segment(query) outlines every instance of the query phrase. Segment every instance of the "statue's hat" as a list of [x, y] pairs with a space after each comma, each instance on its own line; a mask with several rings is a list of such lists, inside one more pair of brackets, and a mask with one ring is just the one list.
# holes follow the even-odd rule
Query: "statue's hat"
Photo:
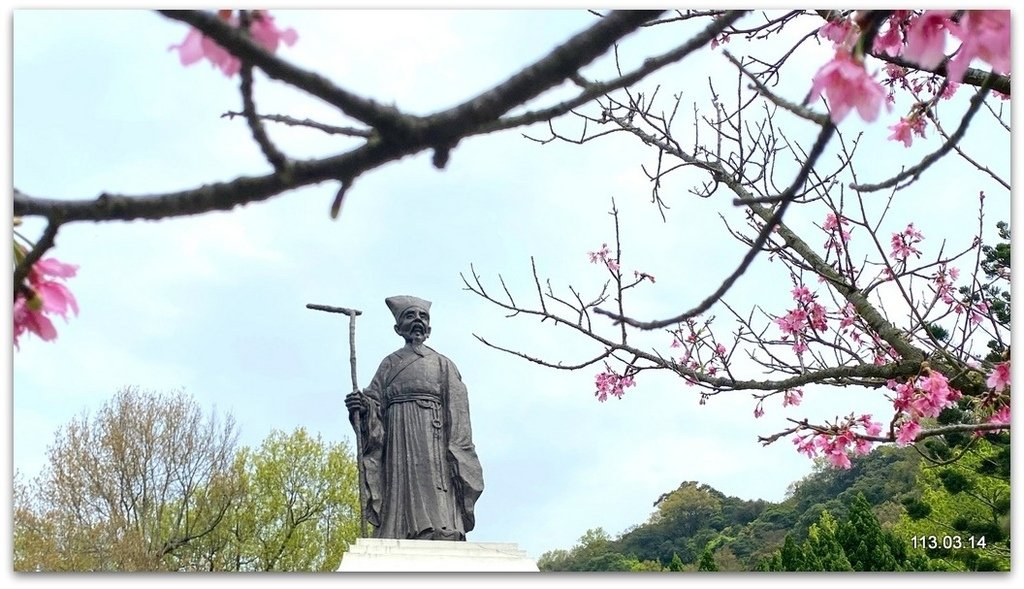
[[405, 295], [387, 297], [385, 301], [394, 316], [396, 324], [404, 311], [411, 307], [417, 307], [429, 312], [431, 302], [413, 296]]

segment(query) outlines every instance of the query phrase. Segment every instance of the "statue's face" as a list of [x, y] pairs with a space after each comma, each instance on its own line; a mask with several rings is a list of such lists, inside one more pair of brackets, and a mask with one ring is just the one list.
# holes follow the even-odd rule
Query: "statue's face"
[[426, 310], [414, 306], [407, 309], [399, 316], [399, 320], [395, 327], [395, 331], [400, 335], [408, 342], [416, 344], [420, 344], [428, 338], [430, 333], [429, 314]]

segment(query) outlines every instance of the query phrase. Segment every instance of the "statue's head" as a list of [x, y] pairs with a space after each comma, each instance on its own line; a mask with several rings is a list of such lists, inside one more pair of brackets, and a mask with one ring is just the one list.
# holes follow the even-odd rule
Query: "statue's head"
[[431, 331], [429, 310], [431, 302], [412, 296], [394, 296], [386, 299], [385, 301], [395, 318], [396, 323], [394, 327], [396, 333], [403, 337], [407, 343], [422, 344], [429, 336]]

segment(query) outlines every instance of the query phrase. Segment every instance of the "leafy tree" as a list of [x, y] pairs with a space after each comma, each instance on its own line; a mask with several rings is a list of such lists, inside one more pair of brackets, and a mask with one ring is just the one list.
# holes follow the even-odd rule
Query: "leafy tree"
[[92, 418], [84, 414], [58, 431], [49, 451], [49, 463], [39, 477], [16, 494], [14, 569], [21, 571], [167, 571], [174, 555], [193, 542], [213, 532], [242, 491], [231, 475], [236, 436], [233, 419], [205, 418], [196, 402], [180, 391], [164, 395], [131, 387], [123, 389]]
[[803, 561], [801, 570], [806, 571], [826, 572], [839, 571], [849, 571], [853, 569], [838, 538], [838, 525], [834, 517], [827, 511], [823, 511], [818, 522], [810, 526], [807, 539], [802, 547]]
[[30, 484], [16, 477], [14, 499], [14, 567], [16, 571], [336, 571], [342, 553], [358, 533], [356, 470], [352, 456], [345, 444], [327, 444], [300, 428], [289, 435], [275, 431], [256, 449], [236, 450], [233, 420], [204, 417], [196, 402], [182, 392], [163, 395], [131, 388], [122, 390], [91, 419], [84, 415], [56, 433], [48, 467]]
[[941, 561], [945, 567], [954, 570], [1010, 570], [1010, 495], [1009, 465], [1003, 462], [1009, 442], [994, 443], [985, 437], [974, 440], [959, 460], [941, 466], [923, 465], [919, 473], [919, 494], [905, 499], [906, 512], [895, 528], [897, 533], [915, 544], [911, 551], [925, 554], [934, 561]]
[[900, 567], [891, 549], [891, 535], [883, 531], [869, 504], [862, 493], [856, 496], [850, 509], [848, 518], [840, 527], [838, 536], [847, 558], [854, 571], [898, 571]]
[[684, 565], [678, 554], [674, 553], [671, 561], [669, 565], [668, 570], [675, 572], [680, 572], [684, 570]]
[[701, 555], [697, 569], [698, 571], [711, 572], [719, 570], [714, 558], [714, 552], [709, 548], [705, 548]]

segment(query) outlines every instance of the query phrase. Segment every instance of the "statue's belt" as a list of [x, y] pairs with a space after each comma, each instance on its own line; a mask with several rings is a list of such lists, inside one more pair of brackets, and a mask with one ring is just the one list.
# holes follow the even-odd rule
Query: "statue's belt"
[[423, 391], [416, 391], [414, 392], [405, 392], [389, 395], [386, 401], [385, 411], [396, 403], [413, 402], [421, 402], [429, 404], [429, 408], [432, 409], [433, 417], [430, 424], [436, 429], [440, 429], [443, 425], [440, 412], [442, 401], [441, 393], [434, 393]]

